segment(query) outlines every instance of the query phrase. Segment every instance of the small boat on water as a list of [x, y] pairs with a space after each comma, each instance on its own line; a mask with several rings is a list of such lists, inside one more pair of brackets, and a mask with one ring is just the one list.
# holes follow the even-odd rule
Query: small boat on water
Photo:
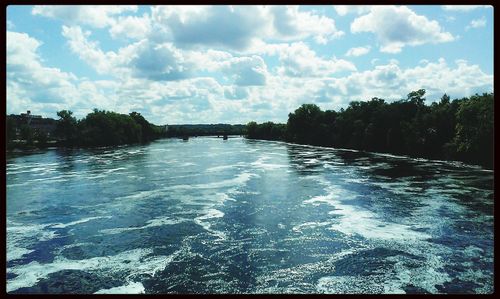
[[223, 140], [227, 140], [228, 138], [227, 134], [226, 136], [225, 134], [223, 137]]

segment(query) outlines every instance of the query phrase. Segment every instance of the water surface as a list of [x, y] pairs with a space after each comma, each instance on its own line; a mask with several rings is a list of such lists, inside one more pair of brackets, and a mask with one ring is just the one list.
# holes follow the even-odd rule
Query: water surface
[[186, 142], [176, 139], [160, 140], [147, 145], [89, 150], [54, 150], [7, 159], [7, 291], [15, 293], [362, 293], [493, 293], [493, 172], [455, 162], [443, 162], [273, 142], [241, 139], [193, 138]]

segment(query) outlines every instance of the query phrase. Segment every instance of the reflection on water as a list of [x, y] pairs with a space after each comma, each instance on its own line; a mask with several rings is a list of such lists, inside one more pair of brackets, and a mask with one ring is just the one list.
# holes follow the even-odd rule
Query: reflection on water
[[191, 138], [188, 143], [177, 140], [159, 140], [148, 145], [86, 150], [49, 150], [30, 155], [9, 156], [7, 162], [7, 291], [14, 293], [447, 293], [491, 293], [493, 289], [493, 172], [455, 162], [433, 161], [388, 155], [234, 138], [226, 142], [211, 138]]

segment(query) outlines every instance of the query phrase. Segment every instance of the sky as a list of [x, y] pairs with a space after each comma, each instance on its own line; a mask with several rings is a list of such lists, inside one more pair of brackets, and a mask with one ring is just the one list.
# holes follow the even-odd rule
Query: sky
[[56, 112], [64, 109], [73, 111], [76, 118], [83, 118], [95, 108], [124, 113], [139, 112], [148, 120], [158, 125], [216, 123], [244, 124], [250, 121], [287, 122], [288, 114], [304, 103], [313, 103], [325, 110], [346, 108], [351, 101], [367, 101], [376, 96], [390, 102], [404, 98], [413, 90], [426, 89], [427, 104], [439, 100], [445, 92], [453, 99], [493, 91], [493, 7], [480, 5], [340, 6], [329, 5], [313, 6], [76, 6], [20, 6], [7, 6], [7, 114], [18, 114], [30, 109], [33, 114], [56, 118]]

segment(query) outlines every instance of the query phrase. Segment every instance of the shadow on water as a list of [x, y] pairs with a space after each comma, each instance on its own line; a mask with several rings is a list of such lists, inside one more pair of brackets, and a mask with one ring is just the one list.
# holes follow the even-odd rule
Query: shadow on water
[[12, 151], [6, 151], [6, 158], [7, 162], [16, 158], [23, 157], [28, 157], [32, 155], [44, 154], [55, 150], [57, 148], [48, 147], [50, 148], [46, 148], [38, 149], [39, 148], [33, 149], [26, 149], [20, 150], [20, 149]]

